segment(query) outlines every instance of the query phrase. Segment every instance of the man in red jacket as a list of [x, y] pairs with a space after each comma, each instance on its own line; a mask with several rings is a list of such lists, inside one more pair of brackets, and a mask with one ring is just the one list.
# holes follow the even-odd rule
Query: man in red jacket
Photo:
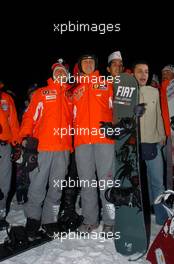
[[48, 79], [48, 85], [37, 90], [33, 95], [27, 110], [24, 114], [20, 131], [20, 138], [24, 138], [28, 136], [37, 138], [39, 142], [38, 147], [38, 168], [35, 168], [30, 174], [30, 183], [28, 193], [28, 200], [23, 207], [27, 218], [26, 230], [29, 237], [37, 237], [37, 232], [41, 224], [48, 233], [53, 234], [54, 224], [57, 222], [60, 200], [62, 192], [62, 187], [67, 171], [69, 160], [69, 154], [72, 149], [72, 143], [71, 136], [68, 132], [69, 127], [72, 125], [72, 104], [71, 99], [67, 96], [70, 86], [65, 82], [67, 78], [68, 74], [66, 66], [62, 64], [62, 60], [52, 66], [53, 78]]
[[106, 201], [104, 193], [108, 187], [108, 181], [113, 184], [114, 154], [114, 141], [108, 139], [104, 136], [103, 131], [100, 131], [101, 121], [108, 122], [112, 122], [112, 103], [113, 91], [112, 84], [102, 80], [102, 79], [97, 70], [97, 60], [95, 56], [91, 54], [86, 54], [79, 58], [79, 63], [80, 76], [83, 77], [74, 90], [73, 96], [74, 108], [74, 127], [76, 131], [74, 139], [76, 160], [78, 173], [81, 185], [81, 191], [82, 213], [84, 217], [84, 223], [78, 228], [79, 232], [89, 232], [98, 227], [99, 222], [98, 201], [96, 178], [95, 172], [97, 173], [100, 192], [100, 197], [102, 202], [103, 212], [103, 219], [104, 225], [103, 232], [113, 231], [112, 230], [114, 215], [109, 214], [113, 206]]
[[12, 169], [12, 165], [10, 157], [11, 155], [11, 145], [15, 146], [18, 141], [19, 126], [17, 116], [15, 105], [13, 100], [11, 96], [2, 90], [4, 86], [3, 82], [0, 82], [0, 190], [1, 194], [0, 205], [0, 230], [4, 229], [8, 224], [5, 219], [6, 215], [6, 202], [8, 194], [10, 188]]
[[166, 174], [165, 172], [166, 178], [165, 177], [166, 188], [169, 189], [173, 189], [173, 176], [172, 157], [172, 150], [171, 131], [170, 120], [168, 107], [167, 94], [167, 90], [170, 85], [174, 85], [174, 66], [172, 65], [166, 65], [162, 70], [162, 82], [160, 91], [161, 105], [162, 114], [166, 136], [167, 138], [165, 147], [163, 148], [164, 158], [166, 165]]

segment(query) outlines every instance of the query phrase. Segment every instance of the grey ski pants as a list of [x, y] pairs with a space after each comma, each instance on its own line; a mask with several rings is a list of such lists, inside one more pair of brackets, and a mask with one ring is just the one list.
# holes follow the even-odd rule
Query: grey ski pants
[[86, 144], [76, 147], [75, 151], [77, 167], [79, 177], [81, 186], [81, 195], [82, 209], [82, 213], [84, 217], [84, 224], [98, 224], [98, 201], [97, 188], [93, 184], [96, 179], [95, 171], [97, 172], [99, 188], [100, 192], [100, 197], [102, 202], [103, 212], [103, 220], [104, 224], [109, 224], [107, 225], [113, 224], [114, 216], [113, 218], [114, 213], [110, 214], [111, 210], [114, 210], [114, 206], [108, 202], [105, 198], [105, 190], [112, 185], [114, 176], [114, 170], [115, 158], [114, 154], [115, 144]]
[[67, 171], [69, 160], [69, 151], [44, 152], [39, 152], [38, 157], [39, 168], [34, 169], [29, 175], [30, 179], [30, 184], [28, 192], [28, 200], [26, 204], [24, 204], [24, 210], [26, 217], [33, 218], [31, 219], [41, 220], [42, 224], [46, 224], [56, 222], [58, 214], [60, 201], [62, 192], [61, 183], [65, 178]]

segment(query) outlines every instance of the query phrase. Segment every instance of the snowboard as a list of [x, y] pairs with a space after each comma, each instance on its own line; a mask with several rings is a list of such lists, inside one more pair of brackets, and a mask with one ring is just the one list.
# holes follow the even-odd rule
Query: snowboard
[[[168, 106], [169, 112], [170, 122], [173, 121], [174, 123], [174, 80], [172, 80], [169, 85], [167, 89], [167, 94]], [[173, 176], [173, 187], [174, 185], [174, 131], [171, 127], [171, 133], [172, 149], [172, 160]]]
[[114, 239], [116, 251], [123, 255], [128, 256], [130, 260], [135, 260], [143, 256], [147, 251], [150, 238], [150, 207], [145, 201], [148, 197], [144, 194], [147, 190], [147, 182], [143, 180], [144, 174], [142, 178], [140, 171], [139, 149], [140, 137], [139, 118], [135, 117], [134, 112], [134, 107], [138, 104], [139, 98], [139, 89], [138, 84], [135, 78], [127, 73], [120, 74], [119, 83], [118, 80], [114, 82], [113, 111], [113, 123], [117, 123], [122, 119], [128, 119], [133, 123], [133, 127], [129, 133], [122, 138], [116, 140], [115, 148], [116, 162], [116, 169], [115, 180], [119, 180], [120, 186], [114, 190], [118, 202], [115, 207], [115, 233], [120, 232], [120, 239]]
[[[24, 227], [22, 226], [15, 226], [10, 229], [8, 237], [4, 240], [4, 243], [0, 244], [0, 262], [15, 256], [42, 245], [51, 241], [55, 239], [62, 239], [62, 237], [66, 236], [71, 232], [75, 232], [78, 227], [82, 224], [83, 220], [83, 216], [79, 216], [78, 214], [75, 215], [76, 223], [65, 215], [63, 217], [63, 215], [59, 218], [55, 228], [54, 234], [50, 235], [42, 229], [37, 232], [37, 237], [36, 239], [32, 241], [27, 238], [27, 235]], [[75, 216], [71, 216], [72, 218]], [[67, 226], [68, 223], [68, 228]]]
[[[38, 238], [33, 241], [27, 241], [27, 238], [23, 239], [21, 236], [21, 239], [19, 234], [21, 234], [23, 231], [23, 226], [18, 226], [18, 238], [17, 236], [16, 238], [14, 234], [12, 239], [16, 240], [15, 241], [15, 242], [8, 243], [7, 239], [6, 241], [5, 239], [4, 243], [0, 244], [0, 262], [10, 258], [16, 256], [29, 250], [35, 248], [53, 240], [55, 238], [52, 238], [48, 236], [42, 231], [38, 231]], [[22, 232], [20, 232], [20, 228], [21, 230]]]
[[[37, 232], [37, 239], [30, 241], [27, 239], [27, 235], [24, 226], [12, 226], [8, 232], [9, 234], [3, 243], [0, 244], [0, 262], [20, 254], [49, 242], [55, 239], [60, 239], [64, 236], [68, 235], [71, 232], [75, 232], [78, 227], [82, 224], [83, 220], [83, 216], [76, 213], [75, 207], [75, 203], [78, 193], [78, 188], [76, 187], [72, 188], [67, 186], [67, 187], [63, 189], [63, 193], [62, 194], [60, 210], [58, 216], [58, 221], [55, 225], [53, 222], [53, 230], [55, 229], [54, 235], [50, 236], [45, 231], [41, 229], [41, 230]], [[66, 176], [66, 180], [72, 180], [77, 181], [78, 179], [77, 170], [75, 162], [75, 157], [74, 152], [71, 156], [70, 164], [68, 169], [68, 173]]]

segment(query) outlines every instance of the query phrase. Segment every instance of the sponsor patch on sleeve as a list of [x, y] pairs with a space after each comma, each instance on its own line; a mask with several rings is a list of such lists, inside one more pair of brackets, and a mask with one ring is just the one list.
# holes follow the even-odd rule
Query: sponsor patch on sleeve
[[4, 111], [7, 111], [9, 108], [8, 102], [5, 100], [1, 100], [1, 104], [0, 105], [1, 105], [1, 109]]

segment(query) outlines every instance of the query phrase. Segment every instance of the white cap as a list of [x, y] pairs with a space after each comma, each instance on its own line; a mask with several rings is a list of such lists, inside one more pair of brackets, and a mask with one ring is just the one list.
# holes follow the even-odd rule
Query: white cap
[[174, 73], [174, 65], [169, 64], [171, 65], [167, 65], [161, 70], [164, 71], [172, 71], [170, 72]]
[[122, 57], [120, 51], [118, 51], [111, 53], [108, 57], [108, 65], [112, 60], [117, 59], [122, 60]]

